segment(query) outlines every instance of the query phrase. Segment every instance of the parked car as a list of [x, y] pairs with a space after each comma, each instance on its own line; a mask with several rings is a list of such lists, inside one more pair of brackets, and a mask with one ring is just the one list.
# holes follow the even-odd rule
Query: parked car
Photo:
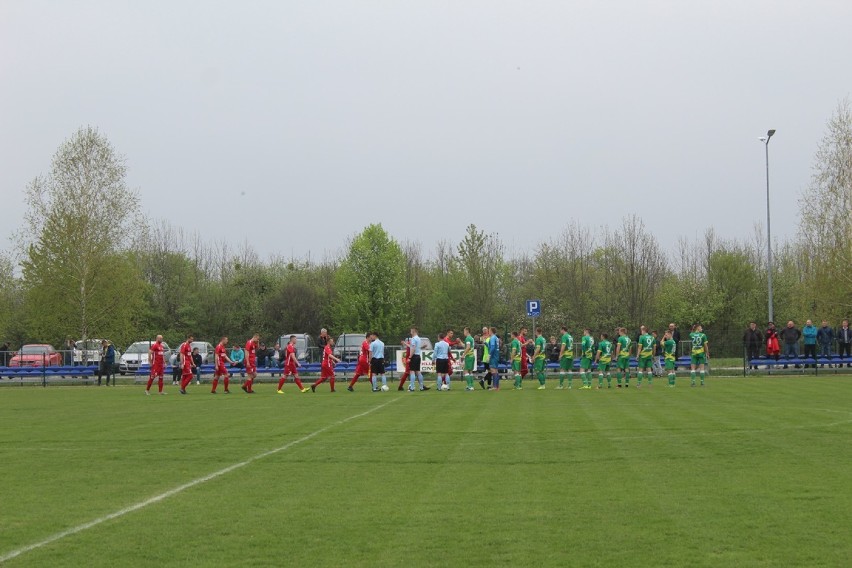
[[[75, 342], [73, 352], [73, 363], [76, 365], [99, 363], [102, 355], [102, 339], [88, 339], [85, 343], [81, 340]], [[115, 358], [117, 366], [120, 360], [121, 354], [116, 348]]]
[[319, 360], [319, 351], [317, 343], [311, 335], [303, 333], [287, 333], [280, 336], [278, 340], [282, 353], [285, 352], [286, 346], [291, 335], [296, 335], [296, 357], [301, 362], [314, 362]]
[[[119, 373], [123, 375], [129, 373], [135, 373], [138, 369], [140, 365], [146, 365], [150, 363], [149, 358], [149, 349], [154, 340], [136, 342], [130, 345], [121, 356], [119, 360]], [[164, 360], [168, 362], [173, 352], [166, 342], [163, 342], [164, 354]]]
[[9, 367], [31, 367], [54, 366], [61, 366], [63, 362], [62, 354], [55, 350], [52, 345], [44, 344], [28, 344], [21, 347], [11, 359], [8, 364]]
[[361, 345], [365, 339], [365, 334], [361, 333], [349, 333], [339, 335], [335, 343], [333, 351], [334, 356], [345, 362], [352, 362], [357, 361], [359, 354]]
[[203, 365], [214, 364], [214, 347], [210, 343], [199, 341], [195, 341], [191, 343], [191, 348], [198, 348], [201, 356]]

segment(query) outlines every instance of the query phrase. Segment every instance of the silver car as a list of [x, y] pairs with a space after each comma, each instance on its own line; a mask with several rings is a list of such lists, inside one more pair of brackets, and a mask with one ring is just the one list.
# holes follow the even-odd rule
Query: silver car
[[[155, 341], [149, 340], [136, 342], [130, 345], [121, 356], [119, 360], [119, 374], [124, 375], [130, 373], [135, 373], [141, 365], [146, 365], [150, 364], [149, 357], [149, 351], [150, 347]], [[172, 353], [171, 349], [167, 343], [163, 341], [164, 355], [164, 361], [169, 361]]]

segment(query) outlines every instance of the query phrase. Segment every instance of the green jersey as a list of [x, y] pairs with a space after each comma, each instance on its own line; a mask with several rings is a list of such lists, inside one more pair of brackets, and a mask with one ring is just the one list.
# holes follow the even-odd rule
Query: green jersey
[[656, 342], [655, 338], [650, 334], [647, 333], [640, 336], [639, 341], [639, 345], [638, 349], [640, 350], [639, 356], [645, 358], [653, 356], [654, 347]]
[[690, 338], [692, 342], [692, 355], [699, 355], [705, 353], [705, 346], [708, 340], [706, 335], [702, 332], [690, 332]]
[[512, 340], [511, 345], [511, 352], [512, 360], [519, 362], [521, 361], [521, 343], [517, 338]]
[[623, 335], [618, 338], [617, 342], [620, 347], [619, 354], [619, 358], [629, 358], [630, 354], [631, 340], [627, 335]]
[[543, 336], [538, 336], [535, 340], [535, 345], [537, 352], [536, 359], [545, 359], [545, 353], [546, 341]]
[[608, 364], [611, 362], [613, 345], [609, 340], [601, 340], [598, 345], [599, 362], [603, 364]]
[[592, 337], [587, 335], [583, 336], [581, 344], [581, 357], [588, 359], [592, 359], [594, 356], [594, 341]]
[[566, 332], [561, 338], [561, 344], [564, 348], [562, 358], [573, 357], [573, 338], [570, 334]]
[[467, 357], [473, 356], [475, 352], [474, 340], [472, 336], [468, 335], [464, 341], [467, 353]]
[[672, 361], [672, 362], [676, 360], [676, 350], [677, 346], [676, 342], [672, 339], [668, 339], [663, 342], [663, 347], [664, 357], [665, 361]]

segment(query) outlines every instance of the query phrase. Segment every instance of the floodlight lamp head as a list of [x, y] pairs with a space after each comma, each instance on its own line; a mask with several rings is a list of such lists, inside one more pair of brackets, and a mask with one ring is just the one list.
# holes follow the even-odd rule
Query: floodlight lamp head
[[774, 129], [770, 129], [767, 133], [767, 139], [772, 137], [775, 134], [776, 130]]

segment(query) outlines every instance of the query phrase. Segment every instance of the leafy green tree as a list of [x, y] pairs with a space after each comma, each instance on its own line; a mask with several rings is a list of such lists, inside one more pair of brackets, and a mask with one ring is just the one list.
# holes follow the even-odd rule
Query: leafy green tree
[[336, 323], [340, 330], [347, 332], [377, 331], [386, 335], [400, 335], [412, 323], [410, 304], [405, 295], [405, 276], [406, 259], [399, 244], [388, 235], [381, 225], [374, 224], [367, 227], [352, 240], [346, 257], [341, 264], [337, 274], [337, 297], [334, 310]]
[[812, 309], [835, 321], [848, 316], [852, 310], [852, 197], [852, 106], [849, 99], [842, 100], [827, 124], [827, 130], [816, 153], [811, 182], [800, 200], [800, 239], [806, 250], [805, 267], [806, 283], [801, 292], [812, 299]]
[[22, 263], [28, 333], [42, 340], [57, 342], [67, 335], [88, 338], [94, 335], [109, 337], [116, 341], [124, 340], [129, 333], [129, 326], [142, 301], [142, 282], [128, 253], [137, 230], [136, 195], [125, 185], [126, 168], [124, 158], [116, 153], [109, 141], [95, 129], [88, 127], [79, 130], [61, 145], [54, 156], [48, 175], [34, 178], [26, 192], [28, 209], [24, 217], [24, 226], [19, 236], [24, 258]]

